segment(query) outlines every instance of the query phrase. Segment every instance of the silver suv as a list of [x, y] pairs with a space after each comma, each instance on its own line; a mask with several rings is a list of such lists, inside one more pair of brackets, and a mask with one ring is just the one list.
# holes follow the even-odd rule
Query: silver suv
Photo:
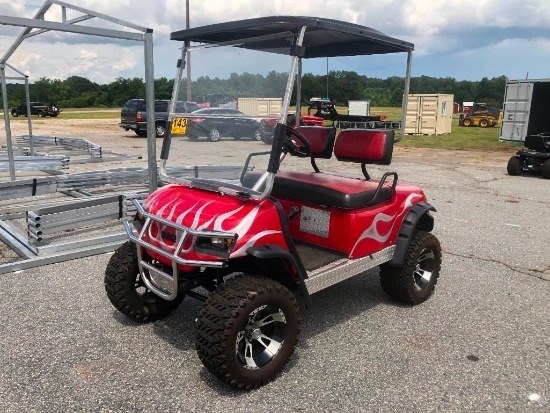
[[[139, 136], [147, 136], [147, 122], [146, 103], [144, 99], [129, 99], [124, 105], [121, 110], [121, 121], [119, 126], [125, 130], [133, 130]], [[168, 110], [169, 100], [155, 100], [155, 124], [156, 136], [160, 138], [164, 137], [168, 115]], [[178, 109], [178, 112], [190, 113], [201, 108], [195, 102], [180, 101], [177, 106], [181, 105], [183, 110]]]

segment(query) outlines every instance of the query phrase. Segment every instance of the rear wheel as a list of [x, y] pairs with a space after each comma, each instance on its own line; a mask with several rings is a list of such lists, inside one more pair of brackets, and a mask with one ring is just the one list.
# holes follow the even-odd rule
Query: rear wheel
[[298, 305], [294, 295], [282, 285], [272, 280], [249, 275], [236, 277], [219, 286], [215, 292], [211, 293], [201, 309], [197, 320], [196, 339], [196, 347], [200, 359], [207, 369], [222, 381], [234, 387], [246, 389], [257, 387], [273, 379], [282, 369], [293, 352], [296, 344], [301, 322]]
[[472, 120], [469, 118], [465, 118], [463, 121], [463, 126], [470, 127], [468, 126], [472, 126]]
[[44, 112], [42, 111], [40, 111], [37, 113], [38, 117], [44, 117], [46, 116]]
[[147, 131], [145, 130], [134, 130], [135, 134], [141, 137], [147, 136]]
[[210, 141], [215, 142], [219, 141], [220, 137], [220, 134], [218, 130], [214, 128], [210, 130], [209, 135], [208, 137]]
[[196, 135], [187, 135], [188, 139], [192, 141], [195, 141], [199, 139], [200, 138]]
[[13, 110], [11, 113], [13, 117], [18, 117], [19, 115], [17, 111]]
[[140, 322], [148, 322], [157, 320], [167, 316], [171, 313], [180, 305], [184, 298], [183, 295], [178, 296], [174, 301], [167, 301], [159, 297], [148, 289], [144, 284], [139, 271], [138, 260], [136, 246], [133, 242], [127, 241], [115, 251], [108, 263], [105, 273], [104, 283], [107, 295], [114, 307], [127, 316]]
[[486, 119], [481, 119], [479, 122], [479, 126], [485, 128], [489, 126], [489, 121]]
[[523, 169], [523, 164], [522, 159], [518, 156], [514, 156], [509, 159], [507, 166], [507, 170], [508, 174], [512, 176], [516, 176], [520, 175]]
[[430, 233], [422, 231], [417, 231], [414, 235], [412, 239], [403, 264], [401, 267], [396, 267], [385, 264], [380, 266], [380, 279], [383, 290], [391, 297], [395, 300], [403, 303], [415, 305], [423, 302], [429, 298], [433, 291], [437, 282], [439, 276], [441, 265], [441, 248], [439, 242], [435, 236]]
[[546, 179], [550, 179], [550, 158], [544, 161], [542, 165], [541, 170], [542, 177]]
[[257, 141], [262, 141], [262, 135], [259, 129], [257, 130], [256, 130], [253, 136], [253, 139]]

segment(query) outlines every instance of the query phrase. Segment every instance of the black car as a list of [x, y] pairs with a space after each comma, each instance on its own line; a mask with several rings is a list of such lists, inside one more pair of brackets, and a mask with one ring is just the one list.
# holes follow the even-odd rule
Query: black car
[[[48, 106], [41, 102], [29, 102], [30, 106], [30, 111], [31, 115], [36, 115], [39, 117], [47, 117], [45, 116], [53, 117], [57, 117], [61, 111], [60, 109], [55, 106]], [[13, 117], [17, 117], [20, 115], [27, 116], [27, 106], [26, 101], [17, 106], [11, 108], [11, 114]]]
[[243, 113], [237, 110], [228, 108], [208, 108], [198, 110], [192, 113], [193, 117], [189, 117], [187, 126], [186, 135], [190, 140], [196, 140], [200, 137], [207, 137], [210, 141], [214, 142], [218, 141], [221, 137], [232, 137], [236, 140], [247, 137], [261, 142], [261, 135], [259, 129], [259, 122], [247, 116]]
[[[124, 105], [121, 110], [121, 121], [119, 126], [125, 130], [133, 130], [139, 136], [147, 136], [147, 122], [146, 101], [143, 99], [129, 99]], [[164, 137], [166, 125], [168, 118], [168, 110], [169, 100], [155, 100], [155, 124], [156, 136], [160, 138]], [[193, 102], [178, 102], [178, 112], [189, 113], [198, 110], [199, 106]]]

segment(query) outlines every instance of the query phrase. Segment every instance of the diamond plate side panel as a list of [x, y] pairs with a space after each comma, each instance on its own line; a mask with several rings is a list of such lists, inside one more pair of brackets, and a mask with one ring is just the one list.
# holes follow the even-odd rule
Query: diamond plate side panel
[[300, 231], [314, 235], [320, 236], [328, 239], [329, 234], [330, 216], [330, 212], [318, 209], [302, 206], [301, 212], [300, 227]]
[[308, 278], [304, 281], [308, 291], [311, 294], [315, 293], [354, 276], [391, 260], [393, 257], [396, 247], [393, 245], [379, 252], [363, 258], [351, 260], [341, 260], [338, 265], [328, 265], [315, 271], [308, 273]]

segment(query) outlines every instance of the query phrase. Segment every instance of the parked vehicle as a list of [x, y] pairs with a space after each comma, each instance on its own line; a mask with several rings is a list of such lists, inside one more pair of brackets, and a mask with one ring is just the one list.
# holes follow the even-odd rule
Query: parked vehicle
[[485, 128], [488, 127], [493, 127], [502, 123], [502, 110], [491, 106], [485, 103], [474, 103], [472, 109], [467, 113], [459, 115], [459, 126], [477, 126]]
[[[207, 158], [196, 159], [203, 145], [189, 145], [187, 140], [173, 138], [188, 134], [188, 126], [207, 122], [203, 113], [169, 113], [170, 130], [164, 140], [159, 175], [163, 185], [141, 203], [134, 201], [137, 212], [133, 223], [123, 222], [130, 239], [111, 256], [105, 272], [105, 288], [110, 302], [126, 316], [145, 323], [169, 316], [187, 296], [204, 302], [196, 318], [195, 344], [199, 358], [208, 371], [227, 384], [240, 389], [251, 389], [270, 381], [282, 370], [293, 353], [302, 324], [297, 296], [302, 295], [304, 303], [311, 302], [313, 294], [368, 270], [379, 268], [381, 287], [393, 299], [413, 306], [430, 298], [440, 273], [442, 252], [438, 239], [431, 232], [434, 226], [433, 208], [420, 187], [399, 181], [396, 173], [388, 170], [378, 179], [371, 178], [367, 164], [390, 165], [395, 141], [402, 140], [403, 134], [396, 138], [393, 130], [345, 129], [336, 137], [335, 127], [303, 126], [294, 129], [285, 124], [293, 94], [300, 95], [302, 59], [407, 52], [406, 74], [410, 74], [413, 45], [364, 26], [331, 19], [290, 16], [272, 16], [196, 27], [172, 33], [171, 39], [183, 42], [174, 89], [174, 98], [185, 91], [185, 58], [190, 52], [194, 62], [205, 62], [209, 74], [215, 61], [220, 75], [251, 71], [250, 61], [258, 72], [269, 73], [274, 64], [280, 73], [283, 59], [288, 60], [288, 72], [280, 118], [274, 129], [273, 145], [266, 151], [247, 153], [229, 140], [221, 141]], [[320, 162], [334, 156], [338, 162], [357, 163], [356, 177], [350, 177], [351, 169], [332, 165], [327, 173]], [[276, 59], [266, 58], [264, 53], [277, 53]], [[356, 331], [358, 341], [368, 332]], [[233, 115], [230, 119], [237, 124], [242, 118]], [[406, 76], [404, 91], [411, 80]]]
[[[126, 131], [133, 130], [137, 136], [147, 136], [147, 118], [146, 103], [144, 99], [129, 99], [123, 106], [121, 110], [121, 121], [118, 125]], [[155, 100], [155, 126], [156, 136], [160, 138], [164, 137], [166, 128], [166, 123], [168, 119], [168, 110], [169, 100]], [[177, 105], [181, 108], [177, 110], [186, 113], [192, 112], [200, 108], [195, 102], [179, 101]]]
[[208, 108], [195, 111], [187, 124], [186, 136], [191, 140], [196, 140], [200, 137], [204, 137], [213, 142], [217, 142], [223, 137], [231, 137], [238, 141], [244, 137], [261, 140], [261, 136], [259, 132], [259, 125], [258, 121], [235, 109], [225, 108]]
[[516, 154], [510, 158], [507, 167], [508, 174], [515, 176], [527, 171], [540, 172], [543, 178], [550, 179], [550, 132], [528, 135], [525, 139], [524, 143], [525, 149], [519, 150]]
[[[31, 115], [36, 115], [39, 117], [57, 117], [61, 111], [60, 109], [55, 106], [49, 106], [45, 105], [41, 102], [30, 102], [30, 111]], [[27, 106], [26, 101], [17, 106], [13, 107], [10, 111], [12, 116], [15, 117], [22, 115], [26, 117], [27, 115]]]
[[[260, 122], [260, 127], [259, 131], [261, 136], [262, 141], [267, 144], [273, 144], [273, 135], [275, 127], [277, 123], [277, 118], [276, 116], [268, 118], [262, 119]], [[313, 126], [324, 126], [324, 120], [322, 117], [312, 116], [300, 116], [300, 125]], [[286, 125], [295, 128], [296, 126], [296, 117], [295, 113], [290, 113], [287, 117]]]
[[376, 128], [399, 129], [401, 123], [393, 121], [386, 121], [386, 115], [349, 115], [339, 114], [333, 102], [328, 98], [311, 98], [308, 108], [308, 115], [313, 115], [324, 119], [333, 121], [334, 126], [340, 129], [353, 128]]

